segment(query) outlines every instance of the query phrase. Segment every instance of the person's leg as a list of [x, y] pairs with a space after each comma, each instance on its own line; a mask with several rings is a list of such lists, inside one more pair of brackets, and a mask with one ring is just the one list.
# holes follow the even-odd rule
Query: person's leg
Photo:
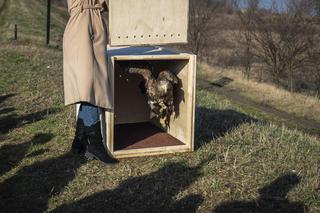
[[89, 127], [94, 125], [98, 123], [99, 121], [99, 116], [98, 107], [92, 105], [87, 103], [82, 103], [80, 107], [79, 114], [78, 113], [78, 118], [82, 119], [84, 123], [84, 126]]
[[98, 108], [89, 104], [85, 103], [81, 103], [77, 119], [75, 136], [72, 145], [71, 149], [73, 153], [78, 154], [83, 154], [86, 152], [87, 148], [87, 138], [85, 132], [85, 127], [89, 127], [99, 122], [99, 117]]
[[76, 154], [83, 154], [86, 152], [87, 148], [87, 138], [85, 134], [85, 127], [89, 127], [99, 122], [99, 117], [98, 108], [92, 105], [85, 103], [81, 103], [79, 110], [77, 121], [76, 128], [75, 136], [72, 145], [72, 152]]
[[92, 105], [87, 103], [82, 103], [79, 110], [78, 119], [79, 120], [83, 120], [87, 146], [86, 144], [86, 156], [91, 158], [95, 158], [105, 163], [116, 163], [117, 161], [110, 156], [108, 154], [105, 149], [103, 144], [103, 140], [101, 132], [100, 122], [99, 115], [99, 111], [98, 107]]

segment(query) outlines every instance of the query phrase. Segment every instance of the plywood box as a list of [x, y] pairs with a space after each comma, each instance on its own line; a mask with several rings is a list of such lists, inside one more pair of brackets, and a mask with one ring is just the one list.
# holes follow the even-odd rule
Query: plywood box
[[155, 45], [177, 43], [187, 43], [188, 20], [189, 0], [109, 0], [109, 43], [111, 46], [132, 45]]
[[[103, 128], [104, 132], [106, 145], [111, 154], [118, 158], [131, 157], [193, 151], [194, 147], [195, 87], [196, 63], [196, 56], [192, 54], [175, 52], [170, 50], [156, 47], [120, 47], [108, 49], [108, 61], [110, 72], [113, 74], [112, 79], [112, 83], [114, 98], [114, 111], [104, 111], [103, 118], [106, 121]], [[161, 128], [157, 119], [150, 119], [150, 110], [147, 104], [147, 96], [141, 92], [139, 86], [143, 78], [138, 75], [128, 73], [123, 67], [124, 64], [137, 63], [150, 63], [154, 68], [155, 72], [167, 69], [173, 72], [180, 80], [180, 84], [174, 89], [175, 104], [175, 113], [171, 116], [170, 123], [170, 128], [166, 129]]]

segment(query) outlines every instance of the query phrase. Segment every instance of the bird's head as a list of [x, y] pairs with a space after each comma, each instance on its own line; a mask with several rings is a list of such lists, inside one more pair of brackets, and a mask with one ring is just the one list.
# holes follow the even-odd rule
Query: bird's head
[[161, 72], [160, 72], [158, 76], [158, 80], [165, 80], [170, 82], [174, 84], [178, 84], [179, 80], [178, 79], [172, 72], [166, 70]]

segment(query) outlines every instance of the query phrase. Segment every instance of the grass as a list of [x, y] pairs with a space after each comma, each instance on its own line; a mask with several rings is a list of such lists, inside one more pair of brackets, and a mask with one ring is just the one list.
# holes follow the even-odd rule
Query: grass
[[203, 65], [199, 72], [199, 77], [209, 79], [213, 81], [217, 80], [223, 77], [227, 77], [232, 79], [233, 81], [229, 84], [225, 86], [225, 89], [236, 92], [240, 95], [248, 98], [262, 104], [266, 106], [270, 106], [277, 109], [288, 112], [298, 117], [302, 117], [320, 122], [320, 99], [314, 96], [310, 96], [298, 93], [290, 93], [290, 92], [272, 85], [266, 83], [256, 82], [253, 80], [249, 80], [243, 79], [239, 70], [233, 69], [229, 69], [214, 67], [210, 67], [206, 65]]
[[[0, 39], [2, 40], [13, 39], [14, 31], [14, 25], [17, 24], [18, 26], [18, 39], [26, 43], [30, 43], [45, 44], [46, 34], [46, 1], [42, 0], [30, 0], [26, 1], [6, 0], [2, 0], [5, 4], [4, 9], [0, 16], [0, 26], [2, 26], [0, 31], [1, 35]], [[55, 46], [61, 44], [64, 28], [67, 20], [67, 16], [66, 11], [56, 6], [52, 6], [51, 27], [51, 45]]]
[[[106, 167], [95, 161], [89, 161], [68, 153], [74, 132], [74, 107], [63, 107], [62, 54], [60, 47], [47, 47], [42, 45], [41, 34], [38, 39], [32, 40], [10, 41], [6, 40], [0, 43], [0, 201], [0, 212], [128, 212], [235, 212], [235, 208], [240, 212], [289, 212], [320, 212], [320, 171], [319, 166], [320, 140], [296, 130], [290, 130], [284, 126], [278, 126], [261, 118], [259, 113], [250, 111], [215, 93], [202, 90], [197, 91], [196, 142], [196, 152], [163, 156], [126, 159], [112, 167]], [[35, 22], [34, 29], [29, 29], [28, 39], [33, 38], [32, 31], [37, 33], [40, 26]], [[20, 5], [20, 1], [12, 1], [11, 9]], [[33, 16], [28, 13], [31, 21]], [[39, 5], [34, 6], [41, 9]]]

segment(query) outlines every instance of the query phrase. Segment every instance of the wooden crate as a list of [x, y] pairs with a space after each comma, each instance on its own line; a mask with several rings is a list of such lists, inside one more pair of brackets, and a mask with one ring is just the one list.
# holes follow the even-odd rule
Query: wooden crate
[[132, 45], [156, 45], [174, 43], [186, 43], [187, 41], [188, 22], [189, 0], [109, 0], [109, 43], [111, 46]]
[[[196, 58], [196, 56], [192, 54], [175, 52], [170, 50], [156, 47], [120, 47], [108, 49], [108, 61], [110, 72], [113, 76], [111, 78], [114, 97], [114, 111], [105, 111], [102, 119], [106, 121], [103, 126], [105, 142], [108, 149], [114, 157], [119, 158], [142, 156], [194, 151], [194, 127], [195, 105]], [[168, 69], [174, 72], [181, 81], [180, 85], [174, 90], [176, 111], [170, 120], [170, 128], [166, 130], [161, 128], [157, 119], [150, 119], [150, 110], [147, 104], [147, 98], [140, 90], [139, 85], [143, 79], [139, 75], [127, 73], [122, 67], [123, 63], [137, 62], [136, 61], [151, 63], [157, 70]]]

